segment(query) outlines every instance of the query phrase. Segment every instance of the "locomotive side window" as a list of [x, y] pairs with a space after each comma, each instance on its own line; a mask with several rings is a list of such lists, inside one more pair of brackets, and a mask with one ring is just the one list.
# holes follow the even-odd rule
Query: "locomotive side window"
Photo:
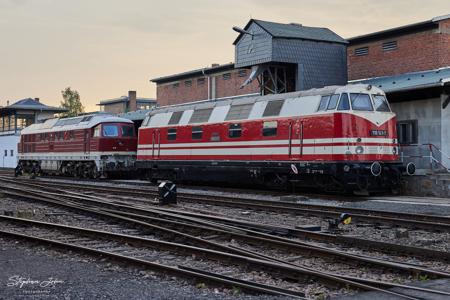
[[117, 125], [103, 125], [103, 136], [106, 137], [118, 137], [119, 134], [118, 127]]
[[134, 135], [134, 128], [131, 126], [123, 125], [125, 126], [121, 126], [121, 131], [122, 137], [133, 137]]
[[381, 95], [372, 95], [374, 103], [375, 109], [376, 111], [385, 112], [390, 112], [390, 110], [386, 99], [385, 96]]
[[232, 138], [236, 138], [241, 137], [242, 133], [242, 129], [241, 124], [230, 124], [229, 127], [229, 137]]
[[327, 107], [327, 110], [334, 110], [336, 107], [339, 99], [339, 95], [337, 94], [335, 94], [331, 96]]
[[322, 96], [319, 104], [318, 111], [322, 111], [326, 110], [328, 102], [329, 98], [330, 100], [330, 95], [326, 95], [328, 96]]
[[93, 137], [100, 137], [101, 135], [101, 130], [100, 132], [101, 126], [102, 125], [98, 125], [94, 128], [94, 132]]
[[263, 123], [262, 135], [265, 136], [276, 136], [277, 134], [277, 121], [267, 121]]
[[196, 127], [192, 127], [192, 139], [194, 140], [198, 140], [202, 139], [202, 127], [198, 126]]
[[364, 111], [373, 111], [373, 108], [371, 100], [369, 95], [367, 94], [355, 93], [351, 93], [350, 96], [353, 110]]
[[338, 110], [350, 110], [350, 106], [348, 94], [347, 93], [343, 93], [341, 96], [340, 101], [338, 106]]
[[172, 140], [170, 141], [176, 140], [177, 133], [177, 129], [175, 128], [169, 128], [167, 134], [167, 140]]

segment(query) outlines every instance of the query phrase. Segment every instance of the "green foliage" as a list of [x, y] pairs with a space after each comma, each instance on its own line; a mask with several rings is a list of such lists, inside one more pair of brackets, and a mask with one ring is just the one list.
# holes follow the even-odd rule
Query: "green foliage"
[[423, 281], [421, 282], [425, 281], [428, 281], [429, 279], [428, 275], [424, 274], [426, 275], [419, 275], [419, 281]]
[[68, 112], [62, 113], [61, 117], [73, 117], [78, 115], [84, 112], [84, 108], [80, 100], [80, 96], [78, 92], [76, 90], [72, 90], [70, 89], [72, 88], [68, 87], [67, 88], [62, 91], [61, 91], [63, 99], [63, 100], [60, 105], [62, 109], [63, 108], [68, 109]]
[[196, 286], [198, 289], [202, 289], [206, 288], [206, 284], [201, 282], [196, 285]]

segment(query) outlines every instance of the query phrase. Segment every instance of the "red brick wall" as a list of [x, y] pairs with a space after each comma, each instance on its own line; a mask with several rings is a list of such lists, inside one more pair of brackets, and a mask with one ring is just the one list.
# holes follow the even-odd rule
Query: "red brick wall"
[[[347, 51], [349, 80], [375, 77], [380, 76], [395, 75], [410, 72], [421, 71], [441, 67], [443, 62], [440, 58], [440, 47], [444, 46], [441, 40], [441, 35], [436, 30], [410, 34], [393, 38], [349, 46]], [[395, 41], [396, 39], [398, 48], [390, 51], [383, 51], [382, 46], [383, 42]], [[354, 49], [369, 46], [369, 54], [362, 56], [355, 56]]]
[[[197, 78], [190, 79], [192, 83], [190, 87], [185, 84], [185, 80], [183, 80], [170, 83], [161, 84], [157, 85], [157, 102], [159, 106], [178, 104], [193, 101], [200, 100], [204, 100], [208, 98], [208, 85], [207, 78], [205, 78], [204, 83], [200, 85], [198, 83]], [[175, 83], [179, 83], [177, 87], [174, 86]]]
[[239, 75], [239, 71], [234, 71], [230, 72], [231, 74], [231, 78], [225, 81], [222, 74], [214, 77], [216, 77], [216, 98], [220, 98], [225, 97], [234, 96], [253, 93], [259, 93], [259, 87], [257, 79], [240, 90], [240, 87], [248, 77], [250, 74], [250, 70], [247, 70], [246, 75], [241, 77]]
[[441, 66], [450, 66], [450, 20], [443, 20], [445, 21], [441, 21], [439, 25], [440, 25], [439, 29], [440, 33], [440, 39], [439, 54], [440, 60], [439, 62]]
[[[177, 104], [208, 99], [208, 78], [204, 77], [205, 79], [204, 84], [199, 85], [197, 81], [198, 77], [194, 78], [186, 79], [179, 81], [157, 85], [157, 101], [159, 106]], [[241, 84], [245, 81], [250, 73], [250, 70], [247, 70], [247, 76], [239, 77], [239, 70], [230, 70], [232, 71], [216, 74], [218, 75], [212, 75], [215, 79], [215, 97], [218, 98], [259, 92], [258, 82], [256, 80], [242, 89], [240, 89]], [[227, 80], [223, 79], [223, 74], [230, 73], [231, 77]], [[185, 81], [187, 80], [192, 80], [192, 86], [186, 86]], [[178, 87], [174, 87], [174, 83], [178, 83]]]

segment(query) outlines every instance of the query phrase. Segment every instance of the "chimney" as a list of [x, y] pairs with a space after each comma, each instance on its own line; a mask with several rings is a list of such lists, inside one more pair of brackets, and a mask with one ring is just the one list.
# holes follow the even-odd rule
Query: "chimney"
[[128, 111], [136, 111], [137, 109], [137, 102], [136, 91], [129, 91], [128, 94], [128, 98], [129, 102]]
[[39, 98], [35, 98], [33, 99], [37, 102], [40, 102], [40, 99]]

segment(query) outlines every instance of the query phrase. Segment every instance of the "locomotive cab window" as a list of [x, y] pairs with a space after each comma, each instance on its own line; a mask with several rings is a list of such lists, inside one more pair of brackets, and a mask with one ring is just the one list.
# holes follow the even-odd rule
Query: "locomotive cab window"
[[192, 127], [192, 139], [195, 140], [201, 140], [202, 138], [202, 127], [198, 126], [199, 127]]
[[335, 94], [331, 96], [328, 103], [327, 110], [332, 110], [336, 109], [338, 103], [339, 97], [339, 95], [337, 94]]
[[121, 131], [122, 137], [133, 137], [134, 135], [134, 130], [133, 126], [123, 125], [125, 126], [121, 126]]
[[390, 109], [387, 101], [384, 95], [372, 95], [375, 108], [376, 111], [383, 112], [390, 112]]
[[236, 138], [241, 137], [242, 133], [242, 129], [241, 124], [230, 124], [229, 127], [229, 137], [232, 138]]
[[373, 108], [371, 100], [369, 95], [368, 94], [356, 93], [351, 93], [350, 96], [352, 107], [353, 110], [362, 111], [373, 111]]
[[118, 127], [117, 125], [103, 125], [103, 136], [106, 137], [118, 137], [119, 134]]
[[262, 135], [267, 137], [268, 136], [276, 136], [277, 134], [277, 121], [267, 121], [263, 123]]
[[343, 93], [341, 96], [340, 101], [338, 106], [338, 110], [342, 111], [345, 110], [350, 110], [350, 106], [348, 94], [347, 93]]
[[329, 98], [330, 100], [330, 95], [326, 95], [328, 96], [322, 96], [317, 111], [322, 111], [326, 110], [328, 103]]
[[176, 140], [177, 133], [177, 129], [175, 128], [169, 128], [167, 134], [167, 140], [171, 141]]

